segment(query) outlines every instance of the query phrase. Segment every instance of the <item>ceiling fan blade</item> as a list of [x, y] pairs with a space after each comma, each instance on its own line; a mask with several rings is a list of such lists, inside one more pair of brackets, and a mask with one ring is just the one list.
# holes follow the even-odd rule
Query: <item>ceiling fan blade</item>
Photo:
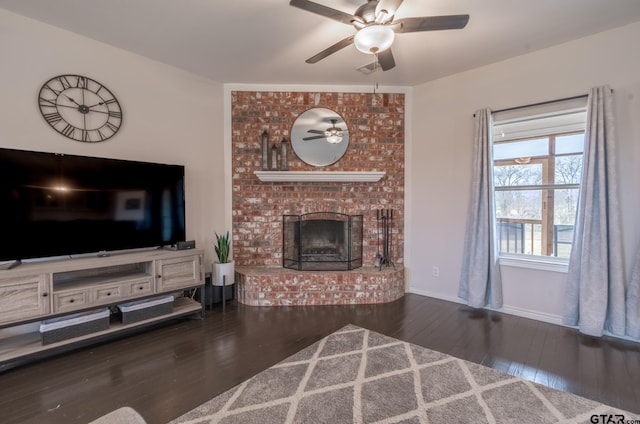
[[309, 141], [318, 139], [327, 138], [324, 136], [315, 136], [311, 137], [307, 137], [302, 139], [304, 141]]
[[356, 35], [352, 35], [340, 41], [326, 49], [306, 60], [306, 62], [311, 64], [315, 63], [336, 52], [352, 44], [355, 36]]
[[326, 131], [316, 130], [311, 129], [307, 131], [308, 133], [319, 134], [324, 134], [325, 132]]
[[361, 18], [314, 2], [307, 0], [291, 0], [290, 5], [334, 20], [346, 24], [351, 25], [353, 21], [361, 22]]
[[405, 33], [425, 31], [460, 29], [464, 28], [467, 24], [469, 19], [469, 15], [445, 15], [443, 16], [419, 17], [414, 17], [406, 18], [395, 21], [392, 25], [393, 30], [397, 33]]
[[401, 4], [402, 4], [403, 0], [380, 0], [376, 6], [375, 14], [377, 23], [385, 23], [391, 21], [396, 13]]
[[396, 66], [395, 65], [395, 61], [390, 47], [377, 55], [378, 57], [378, 62], [380, 65], [383, 71], [386, 71], [391, 69]]

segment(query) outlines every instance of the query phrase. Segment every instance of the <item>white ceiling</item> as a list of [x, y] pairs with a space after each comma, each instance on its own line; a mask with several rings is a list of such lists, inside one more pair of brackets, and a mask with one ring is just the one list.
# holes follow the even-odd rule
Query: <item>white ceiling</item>
[[[371, 62], [372, 58], [350, 46], [314, 64], [304, 63], [307, 58], [355, 32], [354, 28], [290, 6], [287, 0], [0, 0], [1, 8], [158, 60], [223, 83], [364, 85], [377, 82], [382, 85], [413, 86], [421, 83], [634, 22], [640, 21], [640, 0], [405, 0], [396, 14], [396, 19], [413, 16], [470, 14], [469, 24], [462, 30], [398, 34], [393, 46], [396, 68], [365, 76], [355, 69]], [[319, 3], [351, 13], [366, 0], [313, 0]]]

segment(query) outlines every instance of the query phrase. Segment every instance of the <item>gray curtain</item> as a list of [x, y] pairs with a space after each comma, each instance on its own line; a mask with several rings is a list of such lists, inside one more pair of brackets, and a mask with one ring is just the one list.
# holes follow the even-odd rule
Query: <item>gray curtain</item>
[[497, 262], [498, 255], [495, 239], [495, 216], [493, 186], [492, 121], [491, 110], [483, 109], [475, 113], [474, 155], [472, 173], [472, 182], [467, 219], [462, 268], [458, 296], [467, 302], [470, 307], [479, 308], [489, 305], [493, 308], [501, 308], [503, 301], [500, 271]]
[[582, 182], [575, 227], [573, 245], [568, 270], [565, 303], [564, 324], [578, 326], [582, 333], [600, 337], [605, 329], [616, 335], [625, 335], [625, 289], [622, 253], [622, 240], [617, 189], [617, 178], [615, 168], [615, 151], [613, 105], [613, 94], [608, 86], [592, 88], [589, 94]]
[[627, 290], [626, 309], [626, 335], [635, 339], [640, 339], [640, 246], [639, 246], [636, 257], [631, 279]]

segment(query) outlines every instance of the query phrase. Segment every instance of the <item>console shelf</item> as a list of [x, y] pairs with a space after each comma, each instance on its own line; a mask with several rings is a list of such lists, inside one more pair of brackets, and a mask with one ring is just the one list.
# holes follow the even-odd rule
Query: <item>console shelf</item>
[[[202, 250], [173, 251], [167, 250], [150, 251], [120, 254], [107, 257], [80, 258], [37, 263], [24, 264], [13, 269], [0, 271], [0, 371], [45, 355], [107, 338], [116, 334], [134, 330], [163, 321], [191, 314], [202, 314], [204, 309], [202, 304], [182, 295], [185, 291], [203, 287], [204, 282], [203, 255]], [[63, 317], [69, 314], [113, 306], [134, 300], [149, 298], [168, 293], [177, 295], [173, 303], [173, 312], [125, 325], [112, 314], [108, 329], [49, 344], [43, 345], [39, 331], [39, 322], [54, 317]]]
[[154, 277], [147, 273], [137, 272], [139, 273], [126, 273], [103, 275], [89, 276], [79, 279], [56, 281], [53, 282], [53, 290], [58, 291], [67, 290], [79, 287], [91, 286], [95, 286], [107, 284], [117, 283], [121, 281], [138, 280], [150, 279]]
[[201, 304], [185, 297], [174, 300], [174, 309], [172, 313], [126, 325], [116, 321], [111, 321], [109, 329], [46, 345], [42, 345], [39, 332], [34, 331], [10, 337], [2, 341], [0, 345], [0, 370], [4, 369], [3, 363], [19, 358], [26, 359], [28, 356], [37, 354], [41, 352], [58, 349], [62, 347], [74, 345], [79, 345], [83, 342], [100, 339], [115, 333], [120, 333], [126, 330], [131, 330], [153, 324], [187, 315], [200, 313], [202, 308]]

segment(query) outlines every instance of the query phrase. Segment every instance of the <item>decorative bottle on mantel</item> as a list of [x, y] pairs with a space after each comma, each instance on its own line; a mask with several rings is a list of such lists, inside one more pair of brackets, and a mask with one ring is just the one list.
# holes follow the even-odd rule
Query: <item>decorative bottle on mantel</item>
[[266, 129], [262, 133], [261, 138], [262, 154], [262, 158], [261, 165], [263, 171], [269, 170], [269, 158], [268, 133]]
[[270, 165], [270, 170], [278, 170], [278, 152], [275, 143], [272, 146], [271, 150]]
[[288, 143], [286, 138], [283, 138], [280, 145], [281, 149], [280, 154], [280, 170], [284, 171], [288, 170]]

